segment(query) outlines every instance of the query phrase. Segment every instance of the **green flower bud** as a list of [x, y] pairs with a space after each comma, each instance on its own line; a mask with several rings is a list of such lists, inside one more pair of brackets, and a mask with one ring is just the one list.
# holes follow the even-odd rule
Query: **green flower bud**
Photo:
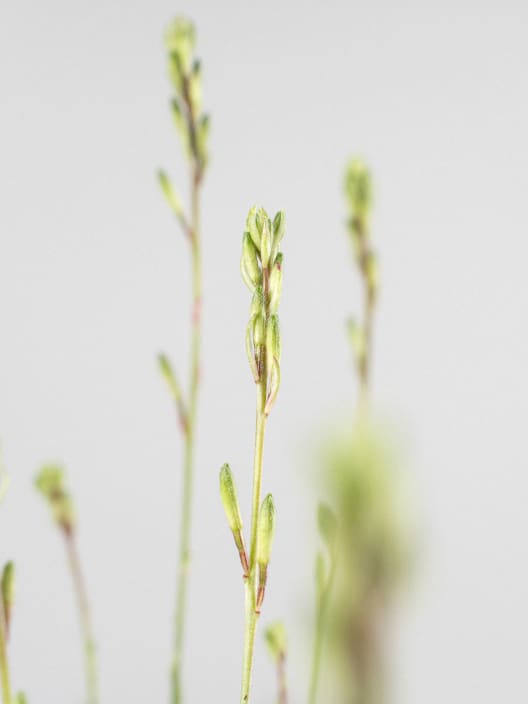
[[64, 480], [64, 472], [63, 468], [57, 465], [47, 465], [42, 468], [35, 480], [35, 485], [47, 501], [51, 509], [54, 519], [57, 523], [65, 532], [69, 533], [73, 530], [75, 519], [73, 505], [71, 498], [65, 489]]
[[195, 60], [193, 64], [189, 79], [189, 95], [193, 113], [196, 116], [200, 114], [202, 107], [202, 87], [201, 64], [199, 60]]
[[271, 369], [268, 381], [268, 390], [264, 414], [268, 416], [276, 400], [280, 386], [281, 376], [280, 365], [279, 361], [275, 356], [271, 361]]
[[15, 696], [13, 704], [27, 704], [27, 699], [24, 693], [20, 692], [15, 695]]
[[221, 498], [224, 509], [230, 528], [233, 532], [242, 530], [242, 521], [238, 499], [236, 488], [231, 470], [227, 463], [222, 466], [220, 473], [220, 490]]
[[192, 22], [183, 17], [179, 17], [169, 24], [165, 34], [165, 41], [168, 52], [172, 55], [177, 56], [184, 74], [188, 72], [196, 41], [196, 35], [195, 28]]
[[280, 302], [282, 290], [282, 280], [283, 274], [282, 270], [283, 266], [283, 257], [282, 253], [278, 253], [275, 258], [274, 264], [270, 274], [269, 283], [269, 310], [270, 314], [275, 314], [278, 310]]
[[252, 315], [246, 329], [246, 337], [245, 341], [246, 345], [246, 352], [255, 383], [258, 383], [260, 379], [259, 362], [259, 358], [257, 358], [257, 353], [253, 341], [253, 335], [254, 321], [256, 317]]
[[281, 240], [283, 239], [285, 232], [285, 228], [286, 224], [285, 219], [285, 215], [284, 211], [279, 211], [275, 216], [273, 223], [272, 249], [271, 256], [271, 261], [273, 262], [279, 250]]
[[266, 332], [266, 328], [264, 319], [261, 314], [257, 314], [254, 318], [253, 327], [253, 338], [254, 346], [256, 347], [265, 345]]
[[210, 127], [210, 120], [208, 115], [204, 115], [198, 120], [196, 139], [197, 141], [198, 155], [203, 168], [208, 163], [208, 142]]
[[9, 561], [4, 567], [1, 580], [1, 588], [4, 610], [7, 632], [9, 633], [12, 609], [14, 604], [15, 594], [15, 568], [13, 562]]
[[181, 200], [178, 194], [173, 187], [168, 177], [164, 171], [160, 170], [158, 173], [159, 182], [163, 192], [171, 208], [177, 217], [182, 216], [183, 209]]
[[345, 192], [352, 210], [358, 218], [367, 218], [372, 204], [372, 185], [370, 172], [366, 166], [360, 159], [354, 158], [348, 164], [345, 175]]
[[241, 269], [244, 280], [248, 285], [251, 291], [254, 291], [257, 286], [261, 285], [262, 281], [262, 277], [258, 261], [257, 250], [249, 232], [245, 232], [243, 236], [242, 249]]
[[274, 530], [275, 513], [272, 495], [268, 494], [262, 503], [258, 517], [257, 532], [257, 553], [256, 557], [258, 566], [258, 585], [255, 609], [259, 614], [264, 598], [267, 579], [267, 572], [270, 559]]
[[249, 233], [257, 250], [260, 251], [260, 241], [261, 233], [257, 224], [257, 206], [253, 206], [250, 210], [247, 217], [246, 222], [246, 229]]
[[268, 627], [263, 634], [271, 656], [274, 660], [278, 660], [286, 655], [287, 649], [287, 636], [285, 627], [282, 622], [278, 622], [269, 626]]
[[275, 518], [275, 509], [272, 495], [268, 494], [263, 501], [259, 512], [257, 530], [257, 554], [256, 558], [259, 565], [266, 566], [270, 563], [271, 550], [274, 532]]
[[262, 314], [264, 302], [263, 299], [263, 291], [262, 286], [258, 286], [255, 290], [252, 299], [250, 310], [250, 315], [253, 316], [260, 314]]
[[245, 548], [242, 530], [243, 526], [235, 483], [229, 466], [226, 462], [222, 467], [220, 471], [220, 493], [222, 502], [229, 526], [232, 532], [239, 555], [245, 578], [249, 573], [249, 566]]
[[15, 567], [13, 562], [9, 560], [5, 565], [2, 573], [1, 586], [3, 601], [6, 608], [10, 608], [14, 604], [15, 586]]
[[263, 269], [268, 268], [270, 261], [272, 242], [271, 224], [267, 216], [263, 210], [262, 222], [263, 221], [261, 232], [260, 249], [261, 260]]
[[277, 315], [274, 315], [269, 318], [266, 331], [266, 352], [268, 361], [275, 359], [280, 362], [281, 351], [279, 319]]
[[187, 138], [187, 125], [178, 99], [174, 98], [171, 101], [171, 114], [177, 131], [180, 136]]

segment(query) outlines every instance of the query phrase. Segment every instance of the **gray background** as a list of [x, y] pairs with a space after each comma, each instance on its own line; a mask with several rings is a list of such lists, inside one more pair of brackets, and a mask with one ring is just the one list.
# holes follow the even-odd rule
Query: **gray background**
[[[527, 142], [526, 9], [521, 2], [223, 2], [3, 0], [0, 17], [0, 326], [0, 431], [13, 486], [0, 512], [0, 559], [15, 557], [20, 575], [11, 656], [16, 687], [25, 687], [32, 702], [82, 702], [83, 684], [74, 607], [60, 541], [30, 483], [38, 465], [49, 458], [66, 462], [80, 515], [81, 546], [93, 603], [100, 652], [102, 702], [166, 702], [178, 515], [181, 443], [169, 399], [156, 371], [155, 356], [161, 348], [184, 370], [188, 327], [188, 251], [159, 193], [153, 172], [163, 164], [180, 184], [186, 176], [170, 117], [162, 30], [173, 15], [184, 12], [196, 20], [205, 71], [205, 101], [213, 116], [212, 159], [204, 196], [205, 359], [197, 471], [195, 541], [187, 663], [188, 702], [238, 701], [243, 606], [239, 570], [217, 496], [217, 470], [224, 460], [232, 462], [248, 512], [255, 393], [242, 348], [249, 298], [238, 274], [239, 247], [245, 214], [252, 202], [286, 210], [283, 386], [268, 428], [265, 488], [275, 493], [280, 518], [264, 620], [283, 617], [291, 633], [292, 702], [304, 702], [308, 676], [313, 550], [313, 443], [323, 420], [354, 403], [356, 393], [342, 321], [360, 302], [343, 227], [342, 170], [349, 154], [363, 153], [377, 174], [377, 205], [373, 231], [382, 262], [383, 292], [376, 328], [375, 401], [382, 414], [396, 423], [415, 490], [422, 559], [413, 587], [397, 614], [392, 645], [393, 702], [408, 704], [526, 702], [528, 619], [526, 419], [528, 415], [526, 241]], [[255, 704], [273, 701], [273, 670], [259, 644], [255, 681]]]

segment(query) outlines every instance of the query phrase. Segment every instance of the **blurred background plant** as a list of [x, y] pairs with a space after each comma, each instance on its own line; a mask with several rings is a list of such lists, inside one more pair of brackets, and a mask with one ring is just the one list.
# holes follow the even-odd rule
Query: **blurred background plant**
[[171, 669], [171, 703], [177, 704], [182, 701], [182, 670], [187, 613], [187, 597], [190, 561], [196, 428], [200, 378], [202, 335], [202, 272], [200, 196], [203, 179], [208, 160], [209, 117], [202, 110], [202, 74], [200, 61], [194, 57], [196, 34], [194, 25], [187, 18], [179, 17], [170, 24], [165, 35], [170, 80], [174, 93], [171, 103], [172, 116], [188, 163], [190, 204], [187, 212], [180, 195], [164, 171], [158, 173], [160, 185], [170, 207], [190, 245], [191, 263], [191, 300], [190, 366], [187, 393], [183, 389], [167, 356], [162, 353], [159, 357], [159, 366], [175, 404], [184, 443], [182, 485], [180, 504], [180, 536]]
[[[395, 454], [390, 448], [386, 433], [373, 424], [369, 399], [373, 353], [373, 326], [378, 293], [378, 263], [371, 243], [370, 224], [373, 190], [370, 172], [362, 161], [356, 158], [350, 161], [345, 173], [345, 192], [348, 209], [347, 226], [363, 292], [363, 311], [359, 320], [350, 319], [347, 324], [358, 382], [358, 405], [355, 417], [342, 428], [330, 430], [321, 455], [322, 491], [329, 501], [318, 506], [318, 529], [324, 549], [317, 554], [315, 568], [316, 601], [315, 610], [315, 629], [309, 703], [335, 701], [346, 704], [380, 704], [385, 701], [385, 659], [384, 650], [390, 611], [399, 588], [411, 564], [410, 535], [401, 484], [402, 478], [397, 471]], [[324, 680], [325, 690], [321, 695], [323, 665], [332, 676]]]

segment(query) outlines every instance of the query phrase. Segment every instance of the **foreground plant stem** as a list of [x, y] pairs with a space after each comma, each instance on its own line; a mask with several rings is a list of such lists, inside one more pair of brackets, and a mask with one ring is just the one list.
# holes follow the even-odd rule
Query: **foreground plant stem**
[[93, 632], [91, 614], [84, 577], [80, 562], [76, 539], [73, 533], [65, 533], [65, 545], [75, 593], [78, 608], [82, 640], [84, 645], [84, 657], [87, 691], [87, 704], [97, 704], [98, 698], [96, 650]]
[[261, 491], [263, 463], [264, 440], [267, 416], [265, 415], [266, 393], [266, 377], [264, 372], [262, 379], [257, 385], [256, 431], [255, 436], [253, 485], [251, 520], [250, 557], [249, 562], [250, 568], [249, 575], [245, 585], [245, 622], [241, 698], [241, 704], [248, 704], [250, 692], [254, 647], [258, 615], [256, 604], [257, 577], [256, 560], [257, 530], [259, 509], [261, 501]]

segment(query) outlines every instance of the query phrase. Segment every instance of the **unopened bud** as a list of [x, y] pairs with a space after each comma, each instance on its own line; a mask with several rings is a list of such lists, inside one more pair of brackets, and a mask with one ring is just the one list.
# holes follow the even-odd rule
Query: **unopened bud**
[[253, 341], [253, 337], [254, 319], [257, 317], [252, 315], [246, 329], [246, 336], [245, 340], [247, 357], [253, 376], [255, 383], [258, 383], [260, 379], [260, 373], [257, 355], [257, 351], [255, 348]]
[[240, 510], [236, 488], [231, 470], [227, 463], [222, 466], [220, 473], [220, 493], [222, 502], [230, 529], [234, 532], [242, 530], [242, 522]]
[[272, 244], [271, 224], [264, 210], [263, 213], [262, 220], [263, 220], [261, 233], [260, 252], [261, 260], [263, 269], [269, 268]]
[[345, 174], [345, 190], [351, 209], [357, 217], [362, 219], [368, 217], [372, 202], [372, 185], [370, 173], [365, 164], [359, 159], [355, 158], [350, 161]]
[[176, 55], [185, 74], [189, 69], [196, 41], [196, 32], [193, 23], [189, 20], [183, 17], [179, 17], [169, 24], [165, 34], [165, 41], [168, 52], [172, 55]]
[[279, 361], [275, 356], [271, 361], [271, 371], [269, 375], [268, 386], [268, 390], [264, 412], [266, 416], [269, 414], [276, 400], [280, 386], [281, 376], [280, 365]]
[[267, 571], [270, 560], [274, 529], [275, 514], [272, 494], [268, 494], [262, 503], [258, 519], [257, 538], [258, 585], [255, 610], [259, 614], [264, 599], [267, 580]]
[[193, 115], [197, 116], [201, 112], [202, 104], [202, 87], [201, 64], [199, 60], [194, 60], [189, 79], [189, 94]]
[[286, 655], [287, 649], [287, 637], [286, 630], [283, 623], [278, 622], [269, 626], [264, 633], [265, 640], [271, 656], [274, 660], [278, 660]]
[[282, 280], [283, 274], [282, 270], [283, 266], [283, 257], [282, 253], [277, 253], [270, 275], [269, 284], [269, 311], [272, 315], [277, 312], [279, 307], [282, 290]]
[[164, 171], [160, 170], [158, 173], [158, 178], [163, 192], [169, 204], [176, 216], [181, 216], [183, 209], [181, 200], [178, 194], [172, 185], [168, 177]]
[[220, 471], [220, 493], [222, 502], [228, 523], [233, 535], [234, 540], [238, 551], [245, 578], [249, 573], [249, 567], [242, 530], [242, 521], [236, 488], [230, 468], [228, 464], [224, 464]]
[[265, 344], [265, 340], [266, 328], [263, 316], [261, 314], [257, 314], [254, 319], [253, 328], [253, 339], [255, 347], [262, 346]]
[[249, 233], [257, 250], [260, 250], [260, 232], [259, 228], [257, 224], [257, 206], [253, 206], [250, 210], [247, 217], [246, 222], [246, 229]]
[[266, 565], [270, 562], [272, 544], [273, 540], [275, 523], [275, 509], [272, 495], [268, 494], [263, 501], [259, 512], [257, 532], [257, 563], [260, 565]]
[[269, 362], [274, 359], [280, 361], [281, 351], [280, 332], [279, 319], [277, 315], [272, 315], [268, 320], [266, 335], [266, 350], [267, 358]]
[[57, 465], [47, 465], [42, 468], [35, 480], [35, 484], [37, 488], [46, 499], [51, 509], [54, 519], [57, 523], [67, 534], [73, 530], [75, 519], [73, 505], [71, 498], [65, 489], [63, 468]]
[[24, 693], [20, 692], [15, 695], [15, 696], [13, 704], [27, 704], [27, 699]]
[[275, 216], [273, 222], [272, 248], [271, 257], [271, 262], [273, 262], [279, 250], [281, 240], [283, 239], [285, 232], [285, 228], [286, 224], [284, 211], [278, 211]]
[[9, 561], [4, 567], [1, 580], [1, 588], [7, 632], [9, 634], [11, 615], [15, 597], [15, 568], [13, 562]]
[[261, 315], [263, 310], [263, 290], [261, 286], [258, 286], [255, 290], [252, 298], [250, 310], [250, 315], [252, 316], [257, 315]]
[[251, 291], [254, 291], [256, 287], [260, 285], [262, 278], [258, 260], [257, 250], [249, 232], [245, 232], [243, 236], [242, 248], [241, 269], [243, 278]]

